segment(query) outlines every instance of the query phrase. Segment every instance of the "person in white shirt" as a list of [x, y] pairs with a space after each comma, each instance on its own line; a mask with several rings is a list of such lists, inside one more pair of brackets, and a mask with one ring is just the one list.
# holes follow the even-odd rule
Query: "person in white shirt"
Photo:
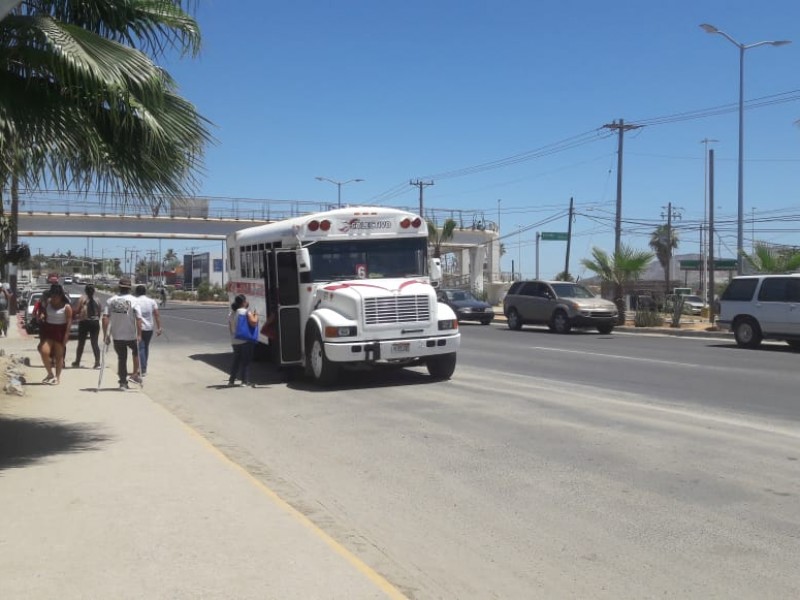
[[136, 286], [135, 295], [140, 307], [142, 317], [141, 338], [138, 345], [140, 370], [142, 377], [146, 376], [147, 372], [149, 356], [149, 347], [154, 331], [158, 337], [162, 332], [158, 303], [155, 299], [151, 298], [146, 295], [146, 286], [141, 284]]
[[130, 379], [137, 383], [141, 383], [141, 379], [138, 352], [138, 344], [141, 339], [142, 316], [138, 301], [130, 294], [131, 282], [129, 278], [120, 278], [119, 283], [119, 294], [108, 299], [103, 310], [102, 325], [105, 344], [110, 343], [113, 337], [114, 348], [118, 358], [118, 370], [119, 390], [128, 390], [127, 354], [130, 349], [133, 359], [134, 372]]

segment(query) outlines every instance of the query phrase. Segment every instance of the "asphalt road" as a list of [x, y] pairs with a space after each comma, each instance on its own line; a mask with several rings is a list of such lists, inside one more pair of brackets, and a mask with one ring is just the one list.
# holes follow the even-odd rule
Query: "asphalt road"
[[155, 341], [146, 391], [412, 598], [486, 598], [799, 597], [800, 578], [795, 559], [800, 553], [800, 408], [795, 377], [800, 355], [779, 344], [748, 352], [724, 341], [641, 335], [581, 333], [559, 336], [535, 327], [512, 333], [503, 325], [463, 325], [459, 366], [452, 381], [433, 383], [423, 368], [353, 374], [338, 388], [322, 390], [258, 364], [254, 371], [257, 388], [223, 388], [229, 356], [224, 307], [170, 305], [162, 313], [168, 337]]

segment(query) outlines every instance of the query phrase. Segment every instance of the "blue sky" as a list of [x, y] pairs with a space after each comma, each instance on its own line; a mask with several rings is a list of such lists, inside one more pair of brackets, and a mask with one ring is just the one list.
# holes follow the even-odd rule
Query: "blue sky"
[[[488, 221], [499, 221], [507, 251], [501, 266], [510, 272], [512, 259], [525, 276], [533, 276], [535, 231], [566, 231], [569, 199], [573, 196], [577, 207], [570, 270], [575, 275], [589, 276], [578, 263], [596, 246], [613, 249], [618, 139], [602, 126], [623, 118], [627, 124], [652, 123], [625, 135], [623, 202], [623, 242], [643, 249], [670, 201], [679, 209], [680, 253], [698, 252], [698, 224], [704, 215], [704, 138], [716, 138], [716, 211], [720, 222], [722, 256], [734, 256], [736, 245], [738, 50], [721, 36], [705, 34], [698, 24], [711, 23], [743, 43], [789, 39], [793, 45], [748, 49], [745, 62], [745, 99], [792, 98], [745, 112], [745, 247], [753, 238], [800, 245], [800, 90], [800, 4], [790, 0], [662, 2], [407, 0], [400, 2], [355, 0], [317, 1], [202, 0], [196, 14], [205, 40], [200, 57], [167, 63], [181, 90], [213, 124], [218, 143], [208, 150], [200, 194], [225, 197], [336, 202], [336, 185], [315, 180], [316, 175], [338, 180], [365, 179], [342, 187], [343, 202], [417, 207], [418, 193], [408, 179], [433, 179], [435, 185], [425, 188], [425, 209], [481, 211]], [[541, 276], [551, 277], [564, 268], [564, 242], [541, 243]], [[724, 105], [734, 110], [705, 118], [652, 120]], [[544, 148], [561, 149], [569, 139], [580, 143], [575, 147], [532, 157]], [[514, 163], [498, 168], [465, 169], [497, 161]], [[52, 241], [53, 247], [86, 242]]]

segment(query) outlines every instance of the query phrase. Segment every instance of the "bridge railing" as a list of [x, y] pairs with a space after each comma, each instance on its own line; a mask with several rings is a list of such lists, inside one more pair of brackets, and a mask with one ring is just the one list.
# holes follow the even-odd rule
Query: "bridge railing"
[[[20, 211], [34, 213], [89, 214], [110, 214], [128, 216], [175, 216], [268, 221], [278, 220], [336, 208], [335, 204], [320, 201], [267, 199], [202, 196], [188, 197], [180, 200], [165, 198], [163, 202], [153, 205], [134, 198], [94, 192], [88, 193], [50, 191], [24, 192], [20, 192]], [[484, 219], [484, 212], [480, 210], [430, 208], [425, 210], [425, 218], [440, 226], [448, 219], [454, 219], [459, 229], [497, 231], [497, 223]], [[394, 206], [401, 209], [417, 212], [418, 206]]]

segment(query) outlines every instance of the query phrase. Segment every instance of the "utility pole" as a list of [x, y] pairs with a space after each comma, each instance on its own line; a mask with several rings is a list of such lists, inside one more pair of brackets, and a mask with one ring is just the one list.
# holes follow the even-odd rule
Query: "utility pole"
[[423, 208], [423, 191], [424, 187], [435, 185], [434, 184], [433, 180], [426, 182], [418, 179], [415, 181], [409, 181], [409, 184], [419, 188], [419, 213], [420, 217], [424, 219]]
[[623, 163], [623, 146], [624, 132], [640, 128], [642, 126], [634, 125], [625, 125], [621, 118], [618, 123], [615, 120], [613, 123], [604, 125], [603, 128], [614, 129], [618, 131], [618, 159], [617, 182], [616, 208], [615, 229], [615, 255], [620, 252], [621, 242], [622, 189]]
[[[564, 271], [565, 277], [565, 281], [569, 273], [570, 250], [571, 244], [572, 226], [574, 215], [574, 199], [572, 196], [570, 199], [569, 212], [568, 225], [566, 249], [565, 267]], [[538, 242], [538, 235], [537, 237], [537, 244]], [[537, 277], [538, 279], [538, 272]]]
[[538, 280], [540, 275], [539, 262], [539, 252], [541, 233], [537, 231], [535, 241], [535, 253], [536, 257], [535, 266], [535, 279]]
[[707, 300], [707, 273], [707, 247], [706, 232], [708, 216], [708, 147], [709, 143], [716, 143], [720, 140], [705, 138], [699, 142], [704, 144], [704, 152], [703, 156], [704, 166], [704, 195], [703, 206], [704, 210], [703, 221], [700, 230], [700, 257], [701, 261], [700, 278], [701, 297]]
[[715, 260], [713, 239], [714, 237], [714, 149], [708, 150], [709, 186], [709, 217], [708, 270], [709, 292], [708, 303], [709, 301], [709, 316], [710, 322], [713, 326], [715, 319]]
[[[664, 242], [667, 249], [668, 258], [665, 267], [665, 297], [670, 294], [669, 287], [670, 289], [672, 258], [672, 241], [673, 237], [672, 232], [672, 217], [680, 219], [681, 216], [676, 207], [675, 209], [670, 201], [666, 208], [667, 212], [666, 216], [667, 220], [667, 225], [666, 234]], [[665, 216], [662, 212], [662, 218]]]

